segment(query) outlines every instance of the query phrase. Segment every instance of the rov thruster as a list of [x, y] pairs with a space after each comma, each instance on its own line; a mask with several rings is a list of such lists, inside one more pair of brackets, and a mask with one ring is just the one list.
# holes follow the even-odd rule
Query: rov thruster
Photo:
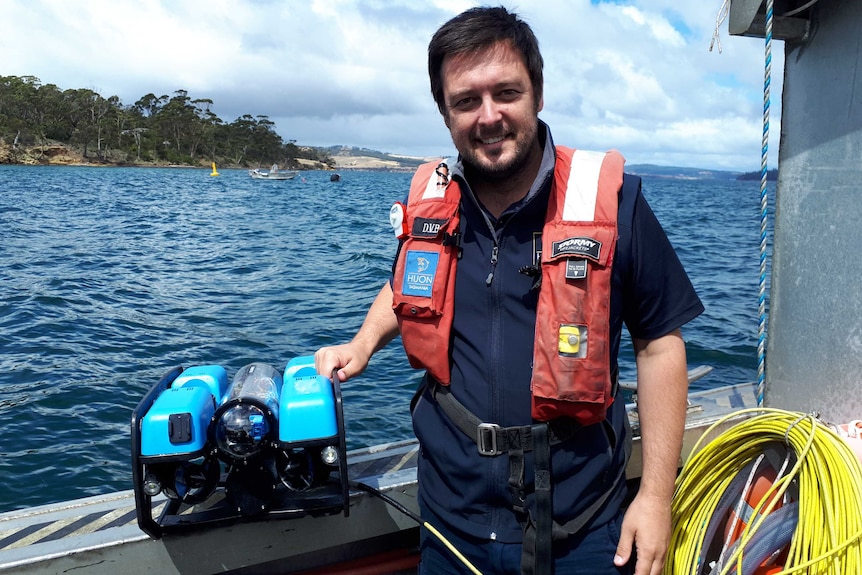
[[[234, 521], [314, 515], [349, 514], [346, 449], [340, 384], [335, 376], [331, 380], [316, 373], [311, 355], [290, 359], [283, 372], [266, 363], [256, 362], [242, 367], [229, 383], [226, 369], [217, 365], [172, 368], [144, 397], [133, 412], [131, 422], [132, 446], [132, 471], [138, 523], [142, 530], [157, 539], [167, 532]], [[153, 511], [153, 497], [163, 493], [167, 500], [157, 518]]]

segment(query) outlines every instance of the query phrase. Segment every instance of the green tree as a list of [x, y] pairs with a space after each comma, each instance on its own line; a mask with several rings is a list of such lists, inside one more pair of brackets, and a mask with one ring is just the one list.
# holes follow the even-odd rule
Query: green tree
[[164, 151], [168, 160], [176, 162], [186, 161], [183, 155], [183, 142], [189, 138], [193, 123], [196, 118], [191, 99], [185, 90], [177, 90], [174, 96], [170, 98], [155, 116], [154, 120], [159, 133], [164, 139], [165, 146]]
[[149, 157], [154, 160], [158, 158], [158, 151], [161, 140], [155, 126], [155, 118], [167, 100], [168, 96], [156, 97], [153, 93], [149, 93], [134, 103], [133, 108], [134, 113], [138, 115], [140, 119], [139, 124], [132, 129], [135, 137], [138, 150], [138, 157], [140, 157], [140, 148], [148, 150]]
[[226, 156], [230, 158], [234, 164], [241, 165], [245, 163], [252, 145], [256, 121], [251, 115], [245, 114], [218, 131], [221, 135], [220, 139], [223, 143], [223, 150]]
[[81, 146], [83, 157], [88, 157], [89, 144], [96, 139], [96, 125], [93, 119], [93, 100], [97, 95], [94, 91], [87, 89], [69, 89], [62, 92], [67, 108], [68, 119], [71, 129], [70, 141]]
[[215, 129], [222, 121], [210, 110], [214, 102], [210, 99], [196, 99], [191, 101], [195, 116], [195, 120], [190, 121], [189, 135], [190, 139], [189, 146], [189, 154], [192, 160], [196, 159], [200, 148], [203, 147], [208, 156], [213, 160], [215, 159], [213, 137], [214, 139]]
[[256, 118], [256, 124], [253, 130], [252, 145], [250, 154], [252, 158], [257, 160], [259, 164], [268, 164], [277, 162], [281, 159], [283, 142], [281, 137], [275, 131], [275, 124], [265, 115], [258, 115]]
[[7, 77], [0, 77], [0, 130], [0, 134], [14, 135], [14, 144], [22, 143], [31, 143], [35, 141], [35, 137], [33, 133], [34, 115], [34, 105], [37, 98], [38, 89], [41, 85], [41, 81], [33, 76], [24, 76], [20, 77], [11, 76]]

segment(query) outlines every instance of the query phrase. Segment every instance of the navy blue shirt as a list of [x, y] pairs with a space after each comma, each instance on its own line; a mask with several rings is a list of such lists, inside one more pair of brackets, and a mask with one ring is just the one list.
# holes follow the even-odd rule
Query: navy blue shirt
[[[541, 236], [553, 175], [555, 155], [550, 131], [543, 122], [540, 127], [544, 149], [541, 169], [528, 195], [495, 219], [480, 205], [465, 180], [460, 162], [449, 167], [462, 189], [461, 225], [463, 256], [457, 263], [453, 330], [451, 394], [483, 421], [504, 426], [532, 424], [530, 385], [538, 289], [534, 285], [537, 278], [522, 271], [538, 264], [537, 255], [541, 248]], [[612, 278], [610, 334], [612, 339], [610, 370], [616, 370], [623, 322], [634, 338], [654, 339], [667, 334], [699, 315], [704, 309], [662, 228], [640, 192], [640, 179], [626, 174], [620, 196], [617, 241]], [[420, 443], [419, 496], [423, 505], [451, 528], [473, 536], [507, 542], [521, 542], [523, 532], [511, 507], [508, 455], [491, 457], [478, 454], [476, 444], [454, 427], [426, 389], [413, 411], [414, 431]], [[605, 422], [581, 428], [573, 439], [552, 447], [552, 470], [555, 519], [561, 524], [577, 516], [611, 486], [619, 468], [626, 464], [623, 444], [630, 432], [623, 400], [613, 402]], [[615, 516], [625, 497], [625, 485], [622, 481], [592, 523], [599, 524]], [[533, 490], [532, 455], [527, 453], [526, 480], [528, 493]], [[491, 265], [493, 247], [498, 249], [497, 265]]]

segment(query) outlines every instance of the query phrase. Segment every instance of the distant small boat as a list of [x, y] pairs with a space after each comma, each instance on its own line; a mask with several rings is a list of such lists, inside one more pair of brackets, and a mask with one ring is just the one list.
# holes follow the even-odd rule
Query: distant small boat
[[285, 171], [280, 171], [277, 164], [273, 164], [269, 171], [258, 169], [249, 170], [249, 175], [254, 179], [281, 180], [289, 180], [295, 178], [298, 172], [289, 170]]

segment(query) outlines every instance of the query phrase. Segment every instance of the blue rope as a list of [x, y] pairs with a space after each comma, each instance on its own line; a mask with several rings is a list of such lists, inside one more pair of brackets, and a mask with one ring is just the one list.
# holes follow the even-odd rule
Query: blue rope
[[761, 169], [761, 186], [760, 190], [761, 208], [760, 237], [760, 271], [758, 304], [759, 312], [758, 347], [757, 345], [758, 357], [757, 402], [758, 406], [763, 406], [765, 387], [765, 358], [766, 336], [766, 254], [767, 232], [767, 169], [771, 73], [772, 55], [771, 51], [772, 37], [773, 9], [774, 0], [766, 0], [765, 53], [765, 67], [763, 97], [763, 123]]

